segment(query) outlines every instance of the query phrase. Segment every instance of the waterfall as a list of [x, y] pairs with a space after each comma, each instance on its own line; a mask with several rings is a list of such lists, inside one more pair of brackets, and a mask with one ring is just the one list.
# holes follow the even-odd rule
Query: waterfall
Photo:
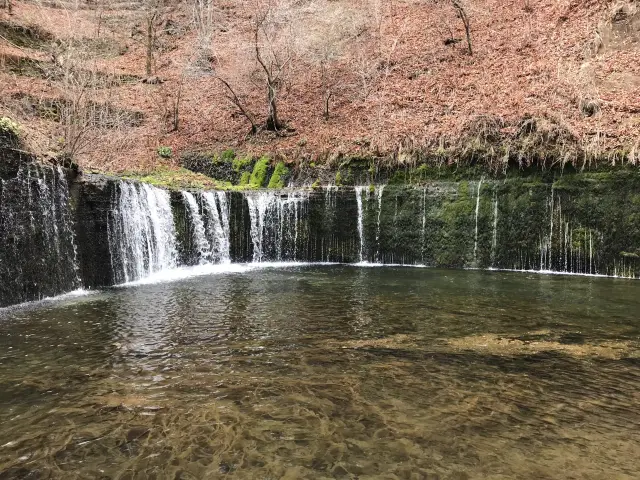
[[253, 262], [259, 262], [267, 260], [290, 261], [298, 260], [302, 239], [301, 234], [305, 234], [307, 240], [306, 225], [302, 218], [306, 218], [309, 196], [309, 192], [305, 190], [284, 192], [280, 191], [264, 191], [248, 193], [246, 197], [249, 209], [250, 221], [250, 231], [253, 248]]
[[183, 191], [182, 194], [189, 212], [192, 228], [193, 244], [197, 250], [198, 258], [198, 262], [201, 264], [208, 263], [211, 259], [211, 247], [206, 237], [206, 232], [203, 219], [197, 202], [193, 194], [189, 192]]
[[357, 204], [357, 210], [358, 216], [357, 225], [359, 237], [360, 244], [359, 257], [359, 262], [364, 262], [364, 258], [363, 254], [364, 250], [364, 236], [363, 213], [362, 194], [365, 187], [361, 186], [355, 186], [355, 192]]
[[376, 260], [380, 263], [380, 232], [381, 234], [380, 228], [382, 205], [382, 197], [385, 185], [381, 185], [376, 187], [377, 207], [377, 214], [376, 237], [376, 243], [377, 247], [376, 256]]
[[20, 164], [14, 172], [0, 179], [0, 265], [0, 306], [52, 296], [76, 289], [81, 286], [73, 220], [70, 207], [69, 186], [63, 168], [40, 165], [26, 162]]
[[206, 230], [211, 246], [211, 256], [212, 260], [218, 263], [230, 263], [230, 239], [229, 212], [225, 192], [214, 192], [208, 191], [203, 193], [203, 198], [207, 222], [207, 226]]
[[494, 204], [493, 227], [492, 243], [491, 258], [491, 267], [493, 268], [495, 264], [495, 260], [497, 247], [497, 237], [498, 215], [498, 198], [497, 191], [494, 195]]
[[108, 226], [108, 243], [115, 283], [130, 282], [167, 268], [176, 267], [176, 235], [168, 191], [143, 184], [120, 181], [114, 193], [113, 206]]
[[265, 219], [267, 209], [272, 198], [269, 192], [261, 192], [256, 195], [251, 195], [247, 196], [247, 200], [249, 208], [250, 219], [251, 223], [250, 232], [253, 245], [253, 262], [259, 262], [262, 260], [263, 252], [263, 242]]
[[477, 267], [477, 258], [478, 236], [478, 222], [480, 202], [480, 191], [483, 180], [483, 178], [481, 178], [478, 184], [476, 201], [475, 212], [475, 224], [474, 255], [474, 263]]

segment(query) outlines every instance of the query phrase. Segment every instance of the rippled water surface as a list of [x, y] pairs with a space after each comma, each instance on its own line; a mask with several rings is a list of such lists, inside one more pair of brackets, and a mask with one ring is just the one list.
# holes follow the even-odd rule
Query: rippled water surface
[[452, 271], [411, 268], [365, 268], [333, 265], [225, 271], [153, 284], [141, 284], [0, 311], [0, 479], [185, 479], [218, 478], [269, 479], [283, 478], [538, 479], [640, 479], [640, 285], [637, 281], [500, 272]]

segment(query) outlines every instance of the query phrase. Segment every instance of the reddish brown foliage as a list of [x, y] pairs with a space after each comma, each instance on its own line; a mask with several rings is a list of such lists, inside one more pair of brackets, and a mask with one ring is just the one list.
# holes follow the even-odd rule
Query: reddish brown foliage
[[[640, 38], [626, 43], [614, 35], [607, 45], [598, 45], [598, 37], [611, 30], [612, 2], [539, 0], [526, 9], [523, 2], [476, 0], [467, 2], [474, 52], [468, 56], [465, 42], [444, 45], [450, 36], [464, 39], [463, 26], [449, 2], [422, 0], [382, 1], [367, 25], [327, 67], [332, 89], [329, 121], [323, 118], [326, 83], [322, 80], [321, 65], [296, 51], [279, 94], [280, 115], [293, 130], [282, 134], [264, 131], [250, 136], [248, 122], [225, 97], [225, 87], [213, 77], [218, 74], [232, 85], [261, 123], [267, 119], [266, 89], [247, 46], [251, 44], [255, 4], [252, 0], [218, 4], [210, 65], [194, 67], [196, 33], [189, 29], [191, 10], [180, 4], [165, 12], [162, 21], [169, 19], [179, 34], [161, 33], [156, 58], [157, 73], [164, 81], [163, 85], [126, 84], [110, 89], [110, 102], [146, 113], [143, 125], [126, 131], [104, 132], [80, 158], [84, 166], [112, 170], [151, 168], [160, 161], [155, 153], [158, 145], [171, 146], [175, 152], [198, 149], [219, 150], [231, 148], [248, 153], [278, 155], [290, 160], [359, 153], [392, 154], [402, 144], [426, 149], [465, 138], [465, 130], [477, 117], [498, 118], [506, 134], [512, 133], [523, 117], [543, 118], [571, 133], [581, 147], [600, 153], [637, 149], [640, 141]], [[86, 60], [104, 72], [144, 75], [145, 43], [129, 35], [137, 20], [137, 11], [74, 11], [17, 4], [10, 21], [39, 24], [61, 38], [95, 37], [99, 20], [103, 36], [126, 48], [125, 54]], [[5, 101], [15, 91], [42, 97], [61, 95], [56, 82], [13, 75], [5, 71], [0, 74], [2, 113], [16, 116], [15, 105]], [[55, 148], [55, 125], [42, 120], [18, 118], [29, 123], [31, 136], [39, 148]], [[179, 130], [170, 133], [166, 114], [182, 83]], [[0, 38], [0, 52], [45, 59], [47, 55], [34, 50], [14, 48]], [[596, 101], [600, 111], [587, 117], [580, 108], [584, 99]], [[370, 13], [374, 0], [359, 0], [348, 4]]]

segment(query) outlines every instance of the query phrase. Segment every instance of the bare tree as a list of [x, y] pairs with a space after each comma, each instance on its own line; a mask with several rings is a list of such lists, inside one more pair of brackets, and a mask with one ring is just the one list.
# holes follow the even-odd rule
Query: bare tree
[[255, 116], [251, 111], [241, 99], [236, 92], [227, 81], [220, 77], [216, 77], [222, 84], [225, 88], [227, 92], [226, 98], [234, 105], [235, 105], [243, 116], [250, 122], [251, 126], [251, 133], [256, 134], [259, 130], [258, 124], [256, 120]]
[[168, 86], [160, 86], [158, 93], [160, 97], [157, 101], [161, 108], [161, 113], [165, 123], [166, 131], [169, 133], [174, 132], [179, 130], [180, 120], [180, 108], [182, 100], [182, 96], [185, 77], [185, 72], [183, 71], [174, 90], [170, 90]]
[[274, 18], [273, 6], [270, 2], [265, 10], [256, 14], [253, 33], [254, 37], [255, 58], [263, 72], [267, 90], [268, 115], [266, 123], [266, 129], [274, 131], [278, 131], [285, 127], [278, 114], [278, 94], [283, 82], [283, 78], [292, 59], [291, 53], [288, 45], [277, 38], [279, 34], [279, 26]]
[[89, 62], [85, 51], [72, 41], [58, 43], [57, 51], [52, 53], [53, 65], [48, 73], [49, 78], [56, 78], [61, 98], [53, 100], [53, 108], [60, 126], [60, 148], [62, 157], [74, 162], [78, 155], [88, 152], [96, 147], [96, 139], [107, 133], [113, 139], [118, 131], [122, 132], [138, 123], [133, 112], [117, 108], [113, 104], [113, 91], [110, 87], [113, 81], [113, 76], [99, 70], [96, 63]]
[[212, 44], [214, 29], [214, 9], [213, 0], [193, 0], [193, 20], [197, 34], [196, 51], [196, 64], [201, 67], [210, 65], [214, 57], [213, 52]]
[[321, 84], [322, 106], [322, 115], [325, 120], [329, 120], [331, 112], [330, 108], [332, 99], [337, 93], [345, 88], [344, 78], [339, 75], [337, 66], [341, 60], [345, 60], [348, 54], [349, 49], [355, 41], [369, 29], [368, 18], [361, 8], [355, 7], [345, 2], [339, 2], [328, 0], [320, 0], [312, 3], [296, 17], [294, 36], [296, 44], [296, 50], [301, 57], [319, 69]]
[[155, 64], [154, 59], [154, 53], [156, 46], [156, 25], [159, 18], [162, 14], [162, 9], [164, 5], [164, 0], [145, 0], [143, 4], [143, 9], [145, 29], [145, 46], [146, 50], [145, 73], [148, 78], [153, 74]]
[[473, 54], [469, 19], [464, 5], [462, 0], [452, 0], [452, 4], [458, 15], [462, 21], [464, 25], [467, 43], [469, 55]]

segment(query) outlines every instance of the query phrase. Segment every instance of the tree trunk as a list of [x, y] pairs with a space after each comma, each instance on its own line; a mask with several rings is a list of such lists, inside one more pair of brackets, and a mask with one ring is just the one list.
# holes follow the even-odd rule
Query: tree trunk
[[256, 134], [259, 130], [255, 117], [248, 108], [244, 106], [244, 105], [233, 89], [228, 82], [218, 76], [217, 78], [226, 88], [230, 94], [227, 98], [237, 107], [245, 118], [250, 122], [251, 126], [251, 133]]
[[277, 101], [276, 97], [277, 91], [272, 80], [268, 78], [268, 93], [269, 115], [267, 121], [267, 129], [269, 130], [276, 131], [280, 130], [283, 126], [278, 117], [277, 108]]
[[329, 109], [330, 105], [330, 100], [332, 95], [331, 91], [327, 89], [325, 93], [325, 97], [323, 116], [325, 121], [328, 121], [330, 117]]
[[146, 58], [145, 72], [148, 77], [152, 75], [153, 60], [154, 38], [154, 22], [156, 14], [154, 13], [147, 18]]
[[453, 0], [453, 5], [460, 17], [464, 25], [469, 54], [473, 55], [472, 45], [469, 20], [463, 5], [457, 0]]

